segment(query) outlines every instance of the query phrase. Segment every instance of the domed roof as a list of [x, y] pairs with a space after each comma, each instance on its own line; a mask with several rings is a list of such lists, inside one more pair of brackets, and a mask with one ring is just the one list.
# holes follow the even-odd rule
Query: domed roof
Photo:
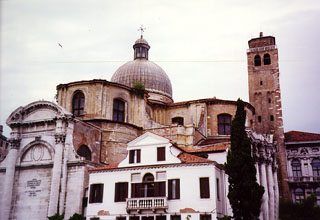
[[136, 82], [141, 82], [145, 87], [145, 89], [151, 92], [158, 92], [168, 96], [171, 98], [172, 96], [172, 88], [171, 83], [169, 78], [162, 68], [156, 64], [152, 62], [145, 59], [138, 59], [129, 62], [119, 67], [112, 77], [111, 81], [126, 85], [132, 88]]
[[126, 63], [118, 68], [118, 69], [113, 75], [111, 79], [112, 82], [116, 82], [120, 84], [126, 85], [130, 87], [133, 87], [135, 83], [140, 82], [142, 83], [147, 91], [159, 93], [168, 96], [172, 99], [172, 88], [171, 83], [169, 78], [163, 69], [155, 63], [148, 60], [148, 51], [150, 47], [145, 39], [141, 35], [141, 38], [136, 41], [133, 47], [134, 49], [134, 60]]

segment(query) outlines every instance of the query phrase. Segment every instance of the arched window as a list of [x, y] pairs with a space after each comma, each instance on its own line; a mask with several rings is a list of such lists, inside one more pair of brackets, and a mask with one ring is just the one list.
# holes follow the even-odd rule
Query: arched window
[[315, 176], [319, 177], [320, 175], [320, 159], [314, 159], [313, 158], [312, 163], [313, 176]]
[[302, 176], [301, 169], [301, 165], [299, 160], [297, 159], [293, 159], [295, 160], [292, 160], [291, 164], [292, 168], [292, 172], [294, 177], [298, 177]]
[[295, 201], [297, 202], [301, 202], [304, 198], [304, 193], [303, 189], [299, 188], [298, 187], [295, 191]]
[[114, 99], [113, 106], [113, 120], [119, 122], [124, 122], [125, 114], [125, 104], [122, 100], [118, 99]]
[[261, 57], [258, 55], [257, 54], [254, 58], [254, 66], [261, 66]]
[[81, 91], [80, 91], [76, 92], [76, 93], [73, 98], [72, 105], [72, 113], [76, 116], [80, 116], [84, 115], [84, 104], [85, 100], [84, 95]]
[[142, 193], [143, 197], [154, 197], [155, 195], [155, 189], [154, 176], [150, 173], [148, 173], [144, 175], [143, 180], [143, 186], [142, 191], [143, 191]]
[[264, 54], [264, 65], [270, 65], [271, 63], [271, 59], [269, 54]]
[[184, 118], [182, 117], [175, 117], [173, 118], [172, 119], [172, 124], [176, 124], [175, 123], [179, 125], [184, 125]]
[[89, 148], [85, 145], [83, 145], [79, 147], [77, 151], [77, 154], [82, 157], [83, 157], [87, 160], [91, 161], [91, 152]]
[[231, 131], [231, 115], [227, 114], [222, 114], [218, 115], [218, 134], [221, 135], [230, 135]]

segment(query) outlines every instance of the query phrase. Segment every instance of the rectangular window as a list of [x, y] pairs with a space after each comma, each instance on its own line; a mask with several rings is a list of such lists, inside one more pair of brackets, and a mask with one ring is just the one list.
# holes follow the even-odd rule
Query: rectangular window
[[119, 182], [115, 183], [115, 196], [114, 201], [117, 202], [122, 202], [126, 201], [126, 198], [128, 198], [128, 182]]
[[220, 185], [218, 177], [216, 180], [216, 188], [217, 200], [220, 201]]
[[261, 122], [261, 116], [258, 116], [258, 122]]
[[98, 217], [94, 217], [90, 218], [90, 220], [100, 220], [100, 218]]
[[274, 116], [272, 115], [270, 115], [270, 121], [274, 121]]
[[130, 150], [129, 153], [129, 161], [130, 165], [132, 163], [140, 163], [141, 159], [141, 150], [139, 149], [137, 150]]
[[200, 216], [200, 220], [211, 220], [211, 215], [203, 214], [201, 215]]
[[181, 216], [179, 215], [171, 215], [170, 218], [170, 220], [181, 220]]
[[126, 217], [121, 217], [123, 216], [119, 217], [116, 217], [116, 220], [126, 220]]
[[168, 199], [171, 200], [176, 199], [180, 199], [180, 179], [169, 179], [168, 182]]
[[102, 184], [91, 184], [90, 187], [90, 196], [89, 203], [102, 203], [103, 199], [103, 189], [104, 185]]
[[139, 216], [131, 216], [130, 215], [129, 220], [139, 220]]
[[156, 216], [156, 220], [166, 220], [166, 215], [158, 215], [160, 216]]
[[200, 178], [200, 198], [210, 198], [210, 193], [209, 182], [209, 178], [207, 177], [203, 177], [205, 178]]
[[165, 147], [158, 147], [157, 150], [157, 161], [165, 161]]

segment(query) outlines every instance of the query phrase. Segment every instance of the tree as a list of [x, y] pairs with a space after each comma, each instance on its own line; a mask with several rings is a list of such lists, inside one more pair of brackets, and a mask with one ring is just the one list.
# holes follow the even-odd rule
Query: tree
[[256, 171], [253, 158], [251, 152], [251, 142], [247, 135], [245, 128], [246, 112], [244, 109], [244, 102], [238, 98], [237, 103], [237, 111], [231, 125], [231, 149], [228, 153], [227, 158], [227, 162], [225, 166], [226, 173], [228, 174], [229, 190], [228, 196], [233, 212], [233, 218], [236, 220], [254, 220], [259, 219], [261, 200], [265, 189], [257, 183], [256, 176]]
[[68, 219], [69, 220], [85, 220], [85, 218], [82, 214], [74, 213], [75, 214]]
[[63, 220], [64, 218], [64, 213], [60, 215], [61, 214], [57, 213], [54, 215], [49, 217], [48, 215], [48, 219], [50, 220]]
[[310, 194], [312, 195], [298, 203], [293, 203], [292, 201], [286, 200], [280, 200], [279, 218], [282, 220], [311, 220], [320, 219], [320, 206], [317, 206], [317, 198], [314, 194]]

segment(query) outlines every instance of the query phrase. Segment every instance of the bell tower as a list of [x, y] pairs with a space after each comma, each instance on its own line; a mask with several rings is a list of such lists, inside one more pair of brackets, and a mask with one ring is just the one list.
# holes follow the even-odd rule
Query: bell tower
[[254, 123], [254, 128], [257, 133], [264, 134], [272, 134], [277, 142], [277, 160], [279, 167], [278, 169], [280, 196], [286, 198], [290, 197], [288, 185], [286, 181], [287, 177], [286, 154], [284, 142], [284, 133], [282, 115], [281, 95], [280, 88], [279, 74], [278, 51], [275, 40], [275, 37], [271, 36], [264, 36], [261, 31], [259, 38], [254, 38], [248, 41], [249, 47], [247, 51], [248, 78], [249, 92], [249, 103], [254, 106], [255, 110]]

